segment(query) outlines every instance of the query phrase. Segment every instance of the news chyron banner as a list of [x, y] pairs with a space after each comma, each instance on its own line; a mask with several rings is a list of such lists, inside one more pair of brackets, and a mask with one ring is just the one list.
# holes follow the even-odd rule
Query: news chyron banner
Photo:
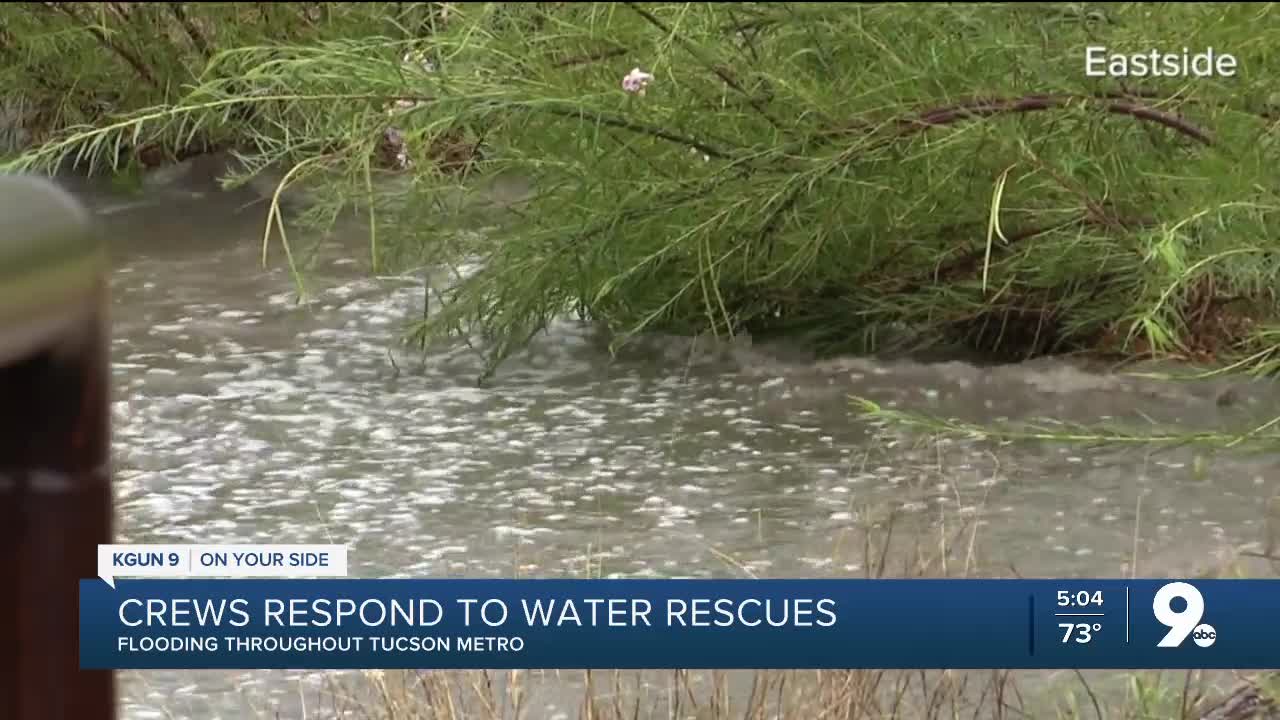
[[1273, 621], [1280, 602], [1280, 580], [1152, 580], [816, 579], [812, 580], [562, 579], [348, 579], [345, 547], [320, 545], [218, 546], [101, 546], [98, 577], [80, 584], [80, 665], [87, 669], [900, 669], [1255, 669], [1280, 667], [1280, 627]]

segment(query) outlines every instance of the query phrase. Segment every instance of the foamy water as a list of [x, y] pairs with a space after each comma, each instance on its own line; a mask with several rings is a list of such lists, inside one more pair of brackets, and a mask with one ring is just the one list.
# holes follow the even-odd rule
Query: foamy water
[[[1034, 575], [1126, 575], [1135, 557], [1141, 574], [1180, 574], [1210, 565], [1237, 545], [1261, 541], [1264, 501], [1276, 493], [1277, 455], [1114, 448], [1093, 450], [1054, 444], [999, 445], [980, 439], [932, 438], [863, 422], [850, 410], [849, 395], [974, 420], [1050, 416], [1077, 421], [1180, 422], [1187, 427], [1242, 426], [1277, 403], [1273, 386], [1250, 386], [1236, 407], [1214, 403], [1222, 384], [1181, 385], [1092, 373], [1058, 361], [990, 369], [959, 362], [784, 361], [768, 349], [739, 345], [704, 354], [680, 340], [652, 340], [653, 347], [612, 361], [588, 329], [569, 322], [556, 325], [482, 388], [474, 383], [484, 364], [461, 342], [417, 354], [396, 344], [405, 322], [421, 314], [421, 288], [411, 281], [369, 281], [355, 262], [329, 263], [317, 272], [308, 303], [298, 304], [287, 272], [259, 267], [262, 215], [240, 197], [211, 196], [124, 207], [119, 199], [97, 201], [118, 242], [114, 277], [116, 473], [121, 542], [345, 542], [353, 576], [682, 577], [860, 575], [869, 571], [863, 543], [866, 528], [894, 523], [901, 539], [957, 533], [975, 548], [952, 561]], [[124, 718], [240, 718], [254, 702], [298, 711], [297, 673], [151, 672], [126, 675]], [[575, 698], [564, 683], [550, 682], [543, 698], [551, 707]]]

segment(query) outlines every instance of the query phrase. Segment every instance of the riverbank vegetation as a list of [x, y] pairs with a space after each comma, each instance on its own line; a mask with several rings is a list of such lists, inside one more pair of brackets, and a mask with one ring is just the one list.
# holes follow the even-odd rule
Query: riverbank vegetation
[[[313, 193], [302, 227], [353, 210], [370, 218], [370, 258], [379, 270], [472, 264], [475, 271], [432, 293], [436, 305], [414, 337], [466, 333], [495, 366], [557, 316], [575, 312], [609, 330], [618, 345], [643, 332], [791, 337], [825, 352], [902, 352], [964, 346], [1003, 360], [1064, 352], [1242, 362], [1246, 369], [1271, 371], [1277, 361], [1277, 146], [1279, 9], [1270, 4], [1031, 3], [1027, 4], [878, 4], [495, 3], [43, 4], [5, 6], [4, 73], [35, 106], [36, 141], [9, 169], [48, 169], [73, 159], [85, 167], [114, 167], [221, 146], [236, 149], [251, 174], [270, 168]], [[1237, 59], [1235, 77], [1096, 78], [1085, 75], [1085, 47], [1124, 53], [1215, 49]], [[450, 190], [500, 176], [526, 177], [535, 191], [502, 217], [442, 202]], [[266, 221], [274, 243], [298, 242], [274, 212]]]

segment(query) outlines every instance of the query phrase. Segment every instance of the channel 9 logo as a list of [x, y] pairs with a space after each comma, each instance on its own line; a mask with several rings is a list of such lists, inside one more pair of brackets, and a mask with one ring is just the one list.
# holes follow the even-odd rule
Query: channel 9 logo
[[[1212, 625], [1202, 622], [1205, 608], [1203, 596], [1194, 586], [1184, 582], [1174, 582], [1162, 586], [1155, 595], [1153, 603], [1153, 610], [1156, 620], [1171, 629], [1156, 646], [1161, 647], [1180, 647], [1189, 636], [1198, 647], [1210, 647], [1216, 642], [1216, 631]], [[1181, 600], [1184, 607], [1180, 611], [1173, 608], [1175, 600]]]

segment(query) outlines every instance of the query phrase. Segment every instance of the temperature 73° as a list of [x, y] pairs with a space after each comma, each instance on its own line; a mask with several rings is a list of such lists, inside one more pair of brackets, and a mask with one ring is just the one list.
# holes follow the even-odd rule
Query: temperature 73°
[[1086, 644], [1090, 642], [1095, 634], [1101, 631], [1102, 627], [1101, 623], [1059, 623], [1058, 627], [1063, 630], [1062, 643], [1067, 643], [1073, 641], [1079, 644]]

